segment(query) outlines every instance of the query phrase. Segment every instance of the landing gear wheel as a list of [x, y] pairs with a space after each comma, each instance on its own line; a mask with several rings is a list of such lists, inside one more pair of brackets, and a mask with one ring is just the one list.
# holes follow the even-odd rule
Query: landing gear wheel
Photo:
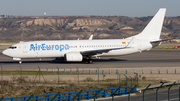
[[92, 59], [88, 59], [88, 63], [91, 64], [93, 63], [93, 60]]
[[19, 61], [19, 64], [23, 63], [21, 62], [23, 61]]

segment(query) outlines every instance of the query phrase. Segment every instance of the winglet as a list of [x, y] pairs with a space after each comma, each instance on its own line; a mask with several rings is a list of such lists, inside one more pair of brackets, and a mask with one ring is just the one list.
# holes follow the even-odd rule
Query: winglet
[[89, 38], [89, 40], [92, 40], [93, 36], [92, 34]]

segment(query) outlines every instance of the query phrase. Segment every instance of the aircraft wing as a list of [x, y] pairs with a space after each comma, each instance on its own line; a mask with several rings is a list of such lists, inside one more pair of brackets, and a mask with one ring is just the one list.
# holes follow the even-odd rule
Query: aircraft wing
[[92, 50], [85, 51], [79, 52], [83, 55], [95, 55], [99, 54], [106, 53], [112, 50], [122, 49], [127, 48], [125, 47], [123, 48], [116, 48], [106, 49]]
[[105, 49], [91, 50], [79, 52], [83, 55], [94, 55], [110, 52], [108, 51], [120, 49], [131, 48], [134, 41], [134, 38], [132, 38], [130, 42], [129, 41], [129, 45], [128, 43], [126, 47], [118, 48], [113, 48]]

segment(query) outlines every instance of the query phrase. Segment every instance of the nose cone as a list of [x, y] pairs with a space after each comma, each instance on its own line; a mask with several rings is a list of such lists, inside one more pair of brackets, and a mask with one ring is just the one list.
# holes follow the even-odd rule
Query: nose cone
[[10, 56], [9, 55], [9, 49], [8, 51], [7, 49], [2, 52], [4, 55]]

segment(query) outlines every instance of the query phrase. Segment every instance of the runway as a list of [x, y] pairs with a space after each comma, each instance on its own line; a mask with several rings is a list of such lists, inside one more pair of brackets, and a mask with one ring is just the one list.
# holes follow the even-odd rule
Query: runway
[[67, 69], [79, 67], [79, 68], [83, 68], [87, 69], [91, 68], [98, 68], [96, 67], [103, 68], [133, 68], [140, 67], [144, 68], [149, 67], [180, 67], [180, 50], [176, 49], [153, 49], [149, 51], [144, 51], [141, 53], [137, 53], [123, 56], [111, 57], [103, 57], [100, 59], [94, 59], [93, 58], [94, 62], [93, 64], [81, 63], [72, 63], [64, 62], [63, 60], [45, 59], [40, 60], [38, 59], [24, 59], [22, 60], [22, 64], [19, 64], [18, 61], [16, 61], [12, 60], [12, 58], [4, 56], [1, 52], [0, 57], [0, 65], [4, 67], [3, 68], [8, 70], [11, 69], [19, 69], [19, 66], [21, 66], [25, 69], [37, 69], [38, 65], [39, 67], [40, 65], [41, 69], [52, 68], [56, 68], [57, 66], [62, 69], [66, 68]]

